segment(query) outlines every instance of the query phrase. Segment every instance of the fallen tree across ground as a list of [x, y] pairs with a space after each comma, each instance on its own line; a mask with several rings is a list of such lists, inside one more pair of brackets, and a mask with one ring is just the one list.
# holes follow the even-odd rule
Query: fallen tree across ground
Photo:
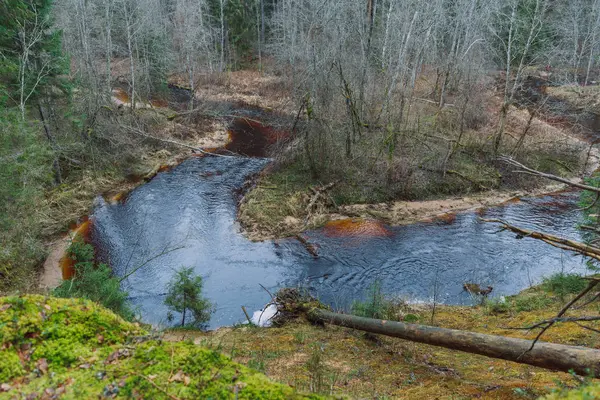
[[600, 350], [577, 346], [572, 346], [542, 342], [538, 342], [532, 347], [533, 341], [529, 340], [443, 328], [399, 322], [374, 319], [335, 313], [321, 309], [312, 309], [309, 314], [311, 321], [331, 324], [431, 345], [497, 358], [547, 369], [568, 372], [574, 372], [583, 376], [600, 376]]

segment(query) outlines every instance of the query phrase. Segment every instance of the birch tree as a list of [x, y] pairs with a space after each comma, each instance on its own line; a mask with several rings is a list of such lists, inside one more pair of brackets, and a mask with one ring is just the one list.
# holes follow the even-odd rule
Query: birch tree
[[538, 55], [533, 51], [533, 47], [540, 44], [540, 35], [544, 26], [548, 4], [546, 0], [507, 0], [507, 4], [495, 11], [496, 23], [489, 28], [498, 46], [499, 62], [503, 66], [505, 77], [503, 92], [503, 100], [499, 115], [499, 121], [493, 144], [493, 151], [496, 155], [500, 148], [505, 127], [509, 108], [513, 102], [524, 77], [525, 68], [530, 65], [534, 65], [538, 60]]

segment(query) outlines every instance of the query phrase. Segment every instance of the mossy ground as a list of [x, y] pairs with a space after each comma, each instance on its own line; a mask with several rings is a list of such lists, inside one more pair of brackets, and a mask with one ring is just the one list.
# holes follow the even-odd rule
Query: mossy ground
[[[440, 348], [382, 336], [366, 336], [361, 332], [334, 326], [317, 327], [302, 321], [297, 321], [280, 327], [264, 329], [247, 327], [224, 328], [210, 333], [174, 332], [167, 335], [168, 340], [186, 339], [229, 355], [235, 361], [257, 368], [276, 381], [289, 384], [299, 389], [308, 390], [312, 385], [314, 369], [310, 361], [315, 351], [320, 351], [323, 366], [322, 373], [332, 393], [352, 398], [445, 399], [514, 399], [535, 398], [568, 388], [576, 387], [581, 383], [566, 373], [559, 373], [525, 365]], [[490, 305], [470, 307], [438, 306], [434, 320], [435, 326], [532, 339], [538, 332], [511, 330], [506, 327], [522, 327], [552, 316], [561, 308], [565, 300], [538, 287], [507, 299], [504, 306]], [[573, 324], [560, 324], [543, 335], [545, 341], [600, 348], [600, 336]], [[417, 323], [431, 324], [431, 308], [423, 306], [406, 306], [398, 308], [398, 320], [412, 314], [418, 317]], [[574, 311], [572, 315], [597, 313], [597, 305]]]
[[315, 395], [301, 395], [290, 387], [272, 382], [259, 372], [233, 362], [228, 358], [212, 350], [197, 346], [190, 342], [167, 343], [151, 336], [140, 326], [126, 322], [111, 312], [89, 301], [74, 299], [61, 299], [31, 295], [0, 298], [0, 394], [0, 398], [64, 398], [71, 399], [106, 398], [237, 399], [270, 399], [321, 398]]

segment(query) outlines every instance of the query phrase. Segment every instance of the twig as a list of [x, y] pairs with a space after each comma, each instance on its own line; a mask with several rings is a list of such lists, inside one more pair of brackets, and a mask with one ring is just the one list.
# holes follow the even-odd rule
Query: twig
[[241, 307], [247, 319], [249, 324], [251, 325], [255, 325], [254, 324], [251, 319], [245, 307], [245, 306], [242, 305]]
[[175, 396], [170, 394], [164, 389], [159, 386], [154, 382], [147, 377], [141, 374], [134, 372], [133, 371], [134, 375], [135, 375], [144, 379], [147, 381], [154, 387], [163, 393], [168, 397], [173, 400], [180, 400], [179, 398]]
[[302, 111], [304, 108], [307, 102], [307, 97], [305, 96], [303, 100], [299, 109], [292, 128], [291, 132], [294, 134], [296, 133], [296, 129], [298, 122], [299, 122]]
[[181, 246], [174, 248], [165, 250], [153, 257], [145, 261], [124, 276], [120, 278], [119, 283], [123, 282], [124, 280], [128, 278], [140, 269], [152, 261], [158, 258], [171, 252], [176, 251], [185, 247], [186, 246]]
[[590, 300], [579, 306], [573, 309], [581, 309], [592, 303], [600, 298], [600, 292], [597, 292]]
[[600, 320], [600, 316], [584, 316], [582, 317], [557, 317], [545, 320], [534, 324], [534, 325], [523, 327], [504, 327], [504, 329], [515, 330], [529, 330], [538, 329], [543, 327], [543, 325], [552, 324], [560, 322], [582, 322], [580, 321], [587, 322], [596, 321]]
[[600, 234], [600, 229], [596, 228], [592, 226], [584, 225], [582, 225], [578, 227], [580, 228], [580, 229], [593, 232]]
[[597, 204], [600, 199], [600, 192], [599, 192], [595, 194], [597, 195], [596, 196], [593, 202], [588, 206], [581, 208], [577, 209], [577, 211], [586, 211], [591, 209]]
[[600, 330], [590, 327], [586, 325], [584, 325], [578, 322], [576, 322], [574, 323], [584, 329], [592, 331], [596, 333], [600, 333]]
[[271, 298], [274, 304], [275, 302], [275, 297], [273, 295], [266, 287], [259, 283], [259, 284], [261, 287], [262, 288], [268, 293]]

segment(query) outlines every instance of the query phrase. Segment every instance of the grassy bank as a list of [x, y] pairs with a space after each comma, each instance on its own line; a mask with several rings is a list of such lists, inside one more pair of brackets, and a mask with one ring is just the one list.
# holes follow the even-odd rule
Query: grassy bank
[[[263, 399], [316, 398], [329, 395], [345, 398], [533, 399], [543, 395], [561, 399], [572, 389], [570, 396], [575, 399], [592, 398], [599, 388], [592, 381], [523, 365], [380, 336], [368, 335], [346, 328], [310, 325], [302, 317], [276, 328], [232, 327], [206, 333], [188, 330], [167, 332], [162, 338], [138, 324], [129, 323], [95, 303], [86, 300], [27, 295], [0, 298], [0, 398], [19, 398], [41, 392], [62, 398], [86, 398], [106, 396], [116, 398], [216, 398]], [[526, 325], [552, 315], [581, 287], [581, 281], [569, 276], [559, 276], [502, 302], [473, 307], [437, 307], [433, 325], [487, 333], [531, 338], [534, 333], [507, 329]], [[600, 344], [594, 333], [572, 324], [562, 324], [546, 332], [544, 339], [552, 342], [600, 348]], [[431, 325], [432, 311], [431, 307], [392, 302], [393, 307], [383, 307], [386, 317]], [[588, 306], [575, 314], [595, 312], [595, 306]], [[370, 312], [368, 307], [357, 307], [362, 312]]]
[[[166, 335], [167, 340], [192, 340], [196, 343], [224, 353], [236, 361], [263, 372], [274, 380], [291, 385], [299, 389], [357, 398], [404, 399], [424, 398], [453, 399], [479, 398], [488, 399], [531, 399], [554, 393], [556, 399], [565, 388], [579, 388], [583, 383], [569, 374], [553, 372], [533, 367], [381, 336], [367, 335], [350, 329], [333, 326], [314, 326], [301, 319], [276, 328], [254, 328], [245, 326], [221, 329], [210, 333], [172, 332]], [[490, 302], [480, 307], [437, 306], [433, 320], [435, 326], [531, 339], [538, 333], [508, 329], [508, 327], [522, 327], [552, 316], [580, 289], [582, 280], [567, 276], [556, 276], [542, 285], [506, 299], [506, 302]], [[545, 333], [544, 341], [600, 348], [597, 335], [574, 324], [561, 324]], [[431, 306], [396, 303], [394, 307], [384, 308], [386, 318], [426, 324], [432, 324], [432, 310]], [[597, 306], [588, 306], [572, 315], [593, 313]]]

